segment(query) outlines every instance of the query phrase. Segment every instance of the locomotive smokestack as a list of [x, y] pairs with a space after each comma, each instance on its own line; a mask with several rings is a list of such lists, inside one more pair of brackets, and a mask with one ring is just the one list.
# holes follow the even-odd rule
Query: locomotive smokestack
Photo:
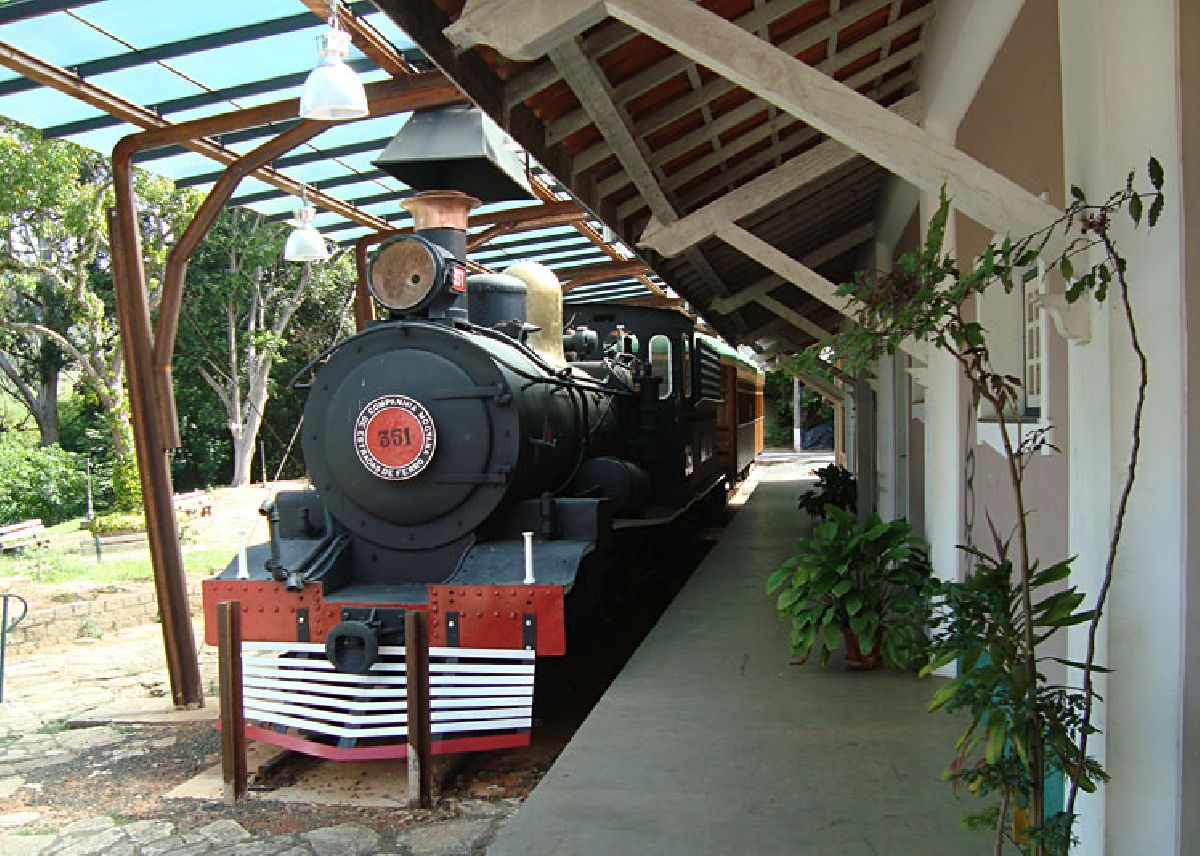
[[415, 231], [430, 241], [449, 251], [459, 262], [466, 263], [466, 236], [470, 211], [482, 204], [479, 199], [458, 191], [424, 191], [401, 201], [401, 206], [413, 215]]

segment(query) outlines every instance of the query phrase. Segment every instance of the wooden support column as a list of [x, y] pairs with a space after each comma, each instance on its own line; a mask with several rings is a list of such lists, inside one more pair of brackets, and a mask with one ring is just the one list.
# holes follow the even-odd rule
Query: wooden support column
[[246, 154], [229, 166], [212, 188], [186, 228], [169, 252], [163, 275], [163, 282], [152, 352], [152, 365], [160, 406], [158, 412], [163, 421], [161, 429], [164, 442], [168, 448], [178, 448], [181, 444], [178, 426], [171, 369], [187, 268], [191, 257], [242, 179], [260, 167], [322, 132], [333, 123], [320, 121], [303, 121], [292, 128]]
[[179, 708], [200, 708], [204, 701], [186, 590], [186, 579], [176, 525], [170, 469], [162, 429], [161, 404], [151, 368], [150, 310], [146, 291], [130, 165], [127, 159], [121, 162], [114, 158], [114, 185], [116, 204], [109, 214], [112, 271], [130, 404], [130, 415], [141, 482], [147, 530], [173, 702]]
[[242, 660], [241, 606], [239, 601], [225, 601], [217, 604], [221, 743], [222, 775], [225, 804], [233, 805], [244, 797], [247, 789], [247, 753], [243, 693]]
[[[150, 130], [127, 136], [115, 146], [112, 157], [115, 204], [109, 215], [113, 277], [138, 467], [173, 701], [177, 707], [203, 707], [203, 697], [173, 502], [173, 488], [167, 450], [177, 443], [169, 369], [188, 258], [242, 177], [253, 172], [263, 178], [266, 163], [329, 126], [325, 122], [302, 122], [246, 155], [229, 156], [204, 136], [226, 130], [260, 124], [283, 109], [295, 112], [295, 99], [173, 125], [162, 120], [143, 122]], [[132, 157], [137, 151], [175, 143], [191, 146], [230, 165], [170, 254], [155, 336], [152, 331], [132, 174]], [[461, 99], [461, 94], [440, 75], [416, 76], [370, 88], [375, 116]], [[40, 69], [48, 80], [58, 80], [52, 69]], [[301, 185], [289, 178], [285, 182], [298, 191]], [[372, 216], [368, 225], [387, 223]], [[336, 199], [335, 209], [348, 207]], [[99, 98], [99, 89], [88, 97]]]
[[412, 807], [431, 808], [433, 799], [433, 779], [432, 772], [428, 613], [422, 610], [409, 610], [405, 617], [406, 701], [407, 708], [408, 774], [409, 802]]

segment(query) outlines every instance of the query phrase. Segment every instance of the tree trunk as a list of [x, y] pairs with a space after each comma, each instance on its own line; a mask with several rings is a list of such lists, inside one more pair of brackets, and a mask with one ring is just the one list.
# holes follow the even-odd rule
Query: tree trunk
[[58, 444], [60, 437], [60, 425], [58, 409], [58, 392], [59, 370], [56, 366], [44, 365], [41, 371], [36, 396], [36, 404], [33, 414], [39, 430], [41, 446], [47, 446]]
[[231, 486], [236, 487], [246, 486], [251, 482], [254, 457], [256, 446], [257, 431], [243, 430], [234, 438], [233, 447], [233, 460], [234, 468]]

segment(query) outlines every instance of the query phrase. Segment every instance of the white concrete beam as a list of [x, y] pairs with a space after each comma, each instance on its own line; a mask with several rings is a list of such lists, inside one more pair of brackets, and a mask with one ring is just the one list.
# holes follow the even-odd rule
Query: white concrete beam
[[[646, 152], [629, 130], [628, 120], [623, 109], [616, 105], [606, 79], [583, 51], [577, 41], [572, 38], [550, 50], [549, 56], [565, 82], [569, 85], [615, 154], [656, 218], [670, 223], [678, 217], [675, 209], [665, 195], [650, 165]], [[684, 256], [715, 293], [724, 295], [728, 290], [715, 271], [697, 248], [688, 248]]]
[[[873, 224], [867, 223], [851, 231], [806, 255], [799, 261], [808, 268], [814, 269], [871, 239], [875, 233]], [[775, 273], [750, 285], [728, 298], [718, 299], [711, 304], [711, 308], [722, 314], [728, 314], [749, 302], [768, 295], [779, 286], [788, 282]]]
[[458, 20], [443, 31], [449, 41], [461, 48], [466, 49], [478, 44], [490, 45], [510, 59], [527, 61], [536, 59], [604, 19], [606, 15], [603, 0], [468, 0]]
[[[734, 223], [726, 223], [716, 234], [721, 239], [780, 276], [790, 281], [811, 295], [840, 313], [849, 316], [846, 298], [837, 294], [837, 287], [831, 282], [780, 250]], [[929, 352], [928, 344], [908, 339], [900, 344], [900, 349], [917, 359], [927, 360]], [[758, 302], [764, 304], [771, 298], [759, 298]]]
[[761, 296], [756, 301], [796, 329], [816, 339], [820, 342], [830, 338], [831, 333], [813, 322], [805, 316], [787, 306], [781, 302], [768, 296]]
[[563, 79], [572, 89], [594, 123], [649, 206], [653, 216], [661, 220], [673, 220], [676, 213], [659, 186], [657, 178], [650, 168], [646, 154], [639, 146], [615, 104], [608, 83], [573, 38], [550, 50], [549, 55]]
[[[651, 220], [638, 243], [667, 256], [673, 256], [715, 234], [727, 223], [739, 220], [853, 160], [859, 154], [852, 148], [835, 140], [827, 140], [703, 207], [677, 222], [665, 223], [659, 219]], [[913, 94], [894, 104], [895, 115], [885, 108], [879, 108], [910, 128], [909, 119], [919, 118], [921, 110], [921, 95]]]
[[[605, 0], [610, 15], [704, 65], [808, 123], [935, 196], [944, 186], [959, 211], [1000, 233], [1026, 234], [1040, 229], [1062, 215], [1057, 208], [920, 127], [914, 125], [849, 88], [702, 7], [684, 0]], [[1046, 254], [1053, 257], [1061, 247], [1055, 246]]]
[[791, 282], [822, 302], [845, 315], [846, 299], [838, 295], [836, 285], [790, 256], [733, 222], [726, 221], [714, 232], [719, 238], [783, 278]]

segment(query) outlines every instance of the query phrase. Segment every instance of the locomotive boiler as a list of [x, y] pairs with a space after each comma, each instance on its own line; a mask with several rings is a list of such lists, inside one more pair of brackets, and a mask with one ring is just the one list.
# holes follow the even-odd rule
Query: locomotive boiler
[[[525, 652], [530, 659], [564, 654], [568, 641], [567, 603], [581, 598], [581, 576], [610, 573], [603, 560], [614, 538], [667, 525], [710, 496], [722, 502], [729, 469], [718, 454], [718, 415], [722, 398], [720, 356], [687, 315], [669, 309], [611, 306], [577, 307], [565, 327], [560, 285], [549, 268], [521, 262], [500, 274], [468, 275], [465, 250], [468, 213], [479, 201], [458, 192], [425, 192], [402, 202], [413, 213], [415, 230], [383, 241], [364, 272], [380, 318], [322, 355], [296, 383], [307, 395], [300, 440], [312, 488], [280, 492], [261, 509], [270, 523], [270, 542], [253, 546], [203, 587], [208, 641], [214, 644], [216, 603], [235, 599], [241, 604], [243, 637], [262, 650], [247, 660], [247, 712], [253, 737], [332, 757], [383, 757], [403, 731], [387, 718], [403, 720], [403, 618], [412, 609], [429, 613], [430, 644], [453, 664], [489, 651], [503, 662], [510, 652]], [[482, 748], [528, 742], [528, 728], [501, 691], [512, 682], [462, 679], [446, 686], [444, 747]], [[466, 719], [460, 713], [473, 685], [484, 697]]]

